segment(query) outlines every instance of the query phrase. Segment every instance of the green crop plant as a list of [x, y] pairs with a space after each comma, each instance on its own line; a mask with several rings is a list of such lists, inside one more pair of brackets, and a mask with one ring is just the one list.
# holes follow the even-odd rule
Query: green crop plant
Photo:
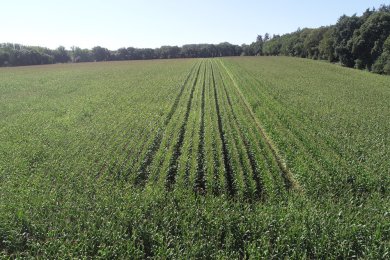
[[134, 61], [70, 64], [0, 69], [0, 258], [172, 258], [275, 259], [292, 258], [329, 259], [360, 258], [383, 259], [389, 258], [390, 228], [389, 210], [390, 164], [390, 78], [321, 62], [287, 57], [234, 57], [228, 58]]

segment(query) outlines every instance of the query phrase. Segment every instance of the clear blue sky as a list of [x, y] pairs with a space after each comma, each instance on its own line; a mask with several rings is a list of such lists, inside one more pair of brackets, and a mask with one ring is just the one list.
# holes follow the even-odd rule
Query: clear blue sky
[[280, 34], [294, 31], [299, 27], [317, 27], [324, 25], [334, 24], [342, 14], [351, 15], [355, 13], [360, 14], [368, 7], [378, 7], [382, 4], [390, 4], [390, 0], [324, 0], [320, 1], [310, 0], [244, 0], [237, 1], [227, 0], [160, 0], [141, 0], [137, 1], [113, 0], [102, 1], [96, 0], [38, 0], [34, 1], [22, 0], [8, 0], [1, 3], [0, 42], [10, 42], [43, 46], [54, 48], [63, 45], [68, 48], [73, 45], [88, 48], [99, 45], [112, 49], [123, 47], [158, 47], [162, 45], [181, 45], [189, 43], [218, 43], [226, 41], [236, 44], [249, 43], [255, 40], [257, 34], [263, 34], [267, 32], [271, 34]]

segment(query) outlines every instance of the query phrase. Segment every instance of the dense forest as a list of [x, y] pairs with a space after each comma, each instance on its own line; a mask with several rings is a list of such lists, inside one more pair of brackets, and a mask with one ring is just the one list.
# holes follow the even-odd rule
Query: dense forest
[[368, 9], [360, 16], [355, 15], [351, 16], [342, 15], [335, 25], [321, 27], [314, 29], [304, 28], [288, 34], [270, 36], [270, 34], [258, 35], [256, 41], [250, 44], [234, 45], [226, 42], [218, 44], [188, 44], [181, 47], [175, 46], [164, 46], [155, 49], [149, 48], [123, 48], [113, 51], [97, 46], [90, 50], [72, 46], [70, 51], [61, 46], [54, 50], [40, 47], [23, 46], [19, 44], [12, 44], [8, 43], [0, 44], [0, 66], [13, 66], [76, 62], [128, 60], [206, 57], [271, 55], [281, 55], [324, 60], [339, 63], [344, 66], [367, 70], [382, 74], [390, 74], [390, 5], [384, 5], [377, 9]]
[[241, 46], [231, 44], [226, 42], [215, 45], [213, 44], [188, 44], [181, 47], [175, 46], [164, 46], [155, 49], [149, 48], [121, 48], [114, 51], [98, 46], [91, 49], [82, 49], [78, 47], [72, 47], [70, 51], [61, 46], [54, 50], [48, 48], [25, 46], [19, 44], [5, 43], [0, 45], [0, 66], [11, 66], [32, 65], [57, 63], [76, 62], [107, 61], [130, 60], [160, 59], [175, 58], [219, 57], [224, 56], [238, 56], [242, 54], [242, 50]]
[[335, 25], [322, 27], [314, 29], [299, 29], [295, 32], [282, 35], [275, 35], [271, 37], [267, 34], [263, 36], [259, 35], [256, 41], [248, 46], [243, 46], [243, 55], [281, 55], [324, 60], [332, 62], [336, 62], [348, 67], [367, 70], [382, 74], [390, 74], [390, 6], [383, 5], [378, 10], [372, 9], [367, 9], [361, 17], [356, 15], [350, 16], [344, 15], [340, 17]]

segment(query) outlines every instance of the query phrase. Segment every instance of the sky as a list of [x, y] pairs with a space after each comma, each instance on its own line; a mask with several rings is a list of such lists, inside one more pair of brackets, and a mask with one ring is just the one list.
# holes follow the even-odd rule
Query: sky
[[5, 1], [1, 2], [0, 42], [8, 42], [55, 48], [61, 45], [69, 49], [72, 45], [84, 48], [91, 48], [98, 45], [113, 50], [123, 47], [156, 48], [165, 45], [180, 45], [192, 43], [218, 43], [226, 41], [235, 44], [252, 43], [258, 34], [263, 35], [267, 32], [271, 34], [281, 34], [294, 31], [299, 28], [313, 28], [325, 25], [334, 24], [341, 15], [361, 14], [366, 8], [378, 7], [382, 4], [390, 5], [390, 0], [323, 0], [319, 1], [311, 0], [229, 0], [138, 0], [109, 0], [105, 1], [93, 0], [31, 0]]

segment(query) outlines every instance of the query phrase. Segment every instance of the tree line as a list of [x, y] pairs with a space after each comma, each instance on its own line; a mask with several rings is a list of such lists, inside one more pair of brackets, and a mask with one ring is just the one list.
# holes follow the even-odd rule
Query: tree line
[[97, 46], [91, 49], [84, 49], [77, 47], [73, 47], [67, 51], [62, 45], [54, 50], [47, 48], [31, 46], [25, 46], [18, 44], [6, 43], [0, 44], [0, 66], [12, 66], [35, 65], [59, 63], [76, 62], [109, 61], [132, 60], [160, 59], [181, 58], [213, 57], [230, 56], [238, 56], [242, 54], [242, 47], [238, 45], [234, 45], [227, 42], [217, 44], [188, 44], [181, 47], [175, 46], [163, 46], [159, 48], [123, 48], [113, 51], [103, 47]]
[[280, 55], [325, 60], [332, 62], [338, 62], [344, 66], [359, 69], [363, 69], [381, 74], [390, 74], [390, 6], [383, 5], [378, 9], [368, 9], [360, 16], [355, 15], [351, 16], [344, 15], [340, 17], [335, 25], [321, 27], [314, 29], [299, 29], [295, 32], [282, 35], [273, 35], [272, 37], [268, 34], [258, 36], [255, 42], [250, 45], [243, 45], [243, 55]]
[[336, 24], [313, 29], [308, 28], [300, 29], [294, 32], [282, 35], [275, 35], [271, 36], [267, 32], [264, 36], [258, 35], [255, 41], [250, 44], [234, 45], [227, 42], [216, 44], [191, 44], [180, 46], [163, 46], [159, 48], [123, 48], [113, 51], [103, 47], [97, 46], [91, 49], [83, 49], [75, 46], [68, 50], [61, 46], [54, 50], [47, 48], [26, 46], [8, 43], [0, 44], [0, 66], [16, 66], [74, 62], [133, 60], [207, 57], [236, 56], [242, 55], [244, 56], [281, 55], [315, 59], [337, 62], [344, 66], [367, 70], [382, 74], [390, 74], [390, 6], [383, 5], [377, 9], [368, 9], [360, 16], [355, 15], [349, 16], [344, 15], [339, 18]]

